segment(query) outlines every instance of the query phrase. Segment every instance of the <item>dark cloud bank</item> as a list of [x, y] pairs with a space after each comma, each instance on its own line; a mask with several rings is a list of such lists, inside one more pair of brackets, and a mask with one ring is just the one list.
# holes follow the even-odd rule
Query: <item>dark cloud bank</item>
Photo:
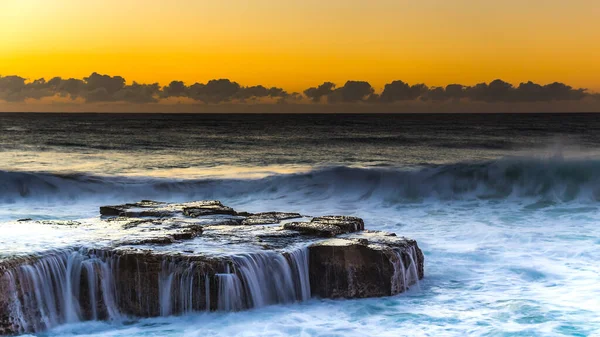
[[418, 84], [410, 85], [401, 81], [396, 81], [386, 84], [381, 94], [377, 94], [368, 82], [354, 81], [349, 81], [342, 87], [336, 88], [335, 84], [327, 82], [319, 86], [307, 89], [303, 92], [308, 98], [316, 102], [326, 101], [331, 103], [338, 102], [372, 102], [391, 103], [401, 101], [411, 101], [415, 100], [428, 101], [442, 101], [468, 99], [472, 101], [493, 102], [539, 102], [561, 100], [580, 100], [590, 95], [583, 89], [575, 89], [570, 86], [557, 82], [546, 85], [540, 85], [532, 82], [522, 83], [516, 87], [509, 83], [499, 80], [495, 80], [490, 83], [481, 83], [474, 86], [466, 86], [458, 84], [451, 84], [444, 87], [429, 87], [424, 84]]
[[573, 101], [581, 100], [587, 97], [600, 98], [597, 94], [590, 94], [584, 89], [577, 89], [559, 82], [543, 85], [531, 82], [523, 83], [516, 86], [500, 80], [469, 86], [451, 84], [444, 87], [429, 87], [424, 84], [408, 84], [402, 81], [394, 81], [386, 85], [381, 93], [376, 93], [374, 88], [366, 81], [349, 81], [339, 88], [333, 82], [326, 82], [318, 86], [306, 89], [303, 94], [287, 92], [281, 88], [273, 87], [269, 88], [259, 85], [246, 87], [227, 79], [219, 79], [188, 85], [181, 81], [174, 81], [162, 88], [158, 83], [149, 84], [127, 83], [123, 77], [93, 73], [88, 77], [81, 79], [55, 77], [49, 80], [41, 79], [31, 81], [19, 76], [0, 76], [0, 100], [11, 102], [21, 102], [27, 99], [40, 99], [46, 97], [66, 97], [72, 99], [82, 99], [87, 103], [111, 102], [142, 103], [156, 103], [163, 99], [176, 98], [186, 98], [196, 102], [209, 103], [246, 102], [267, 98], [280, 102], [307, 100], [317, 103], [367, 103], [371, 104], [415, 101], [432, 102], [470, 101], [491, 103]]

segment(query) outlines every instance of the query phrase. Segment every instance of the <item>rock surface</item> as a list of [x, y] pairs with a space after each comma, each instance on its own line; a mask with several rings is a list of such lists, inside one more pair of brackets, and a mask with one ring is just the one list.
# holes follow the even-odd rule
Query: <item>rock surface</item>
[[303, 234], [324, 237], [333, 237], [342, 234], [355, 232], [364, 230], [364, 223], [362, 219], [354, 217], [344, 216], [323, 216], [313, 218], [309, 221], [305, 222], [293, 222], [284, 224], [285, 229], [297, 231]]
[[254, 214], [236, 211], [218, 201], [203, 201], [171, 204], [146, 200], [137, 203], [100, 207], [102, 218], [69, 223], [71, 227], [83, 226], [90, 231], [97, 230], [99, 239], [65, 249], [0, 259], [0, 335], [24, 332], [38, 332], [63, 323], [95, 319], [118, 319], [123, 316], [150, 317], [198, 311], [239, 310], [273, 304], [306, 300], [311, 297], [334, 298], [361, 298], [394, 295], [403, 292], [423, 278], [424, 256], [415, 241], [384, 232], [365, 230], [363, 219], [346, 216], [309, 217], [294, 213], [271, 212]]
[[310, 257], [310, 278], [312, 294], [324, 298], [360, 298], [390, 296], [407, 290], [409, 286], [418, 282], [424, 275], [424, 257], [415, 240], [398, 237], [390, 233], [367, 231], [363, 231], [316, 243], [309, 247]]
[[237, 213], [231, 208], [223, 205], [220, 201], [214, 200], [200, 201], [185, 203], [175, 203], [171, 204], [149, 200], [143, 200], [139, 202], [113, 206], [104, 206], [100, 207], [100, 214], [104, 216], [144, 217], [171, 217], [183, 214], [190, 217], [195, 217], [218, 214], [233, 215]]

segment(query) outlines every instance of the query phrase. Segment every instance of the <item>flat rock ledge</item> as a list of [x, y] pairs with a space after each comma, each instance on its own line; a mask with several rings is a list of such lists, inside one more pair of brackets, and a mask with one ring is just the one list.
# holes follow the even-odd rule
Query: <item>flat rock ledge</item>
[[396, 295], [415, 285], [424, 277], [424, 257], [416, 241], [386, 232], [366, 230], [362, 219], [348, 216], [306, 216], [296, 213], [271, 212], [259, 213], [239, 212], [214, 200], [183, 203], [167, 203], [146, 200], [136, 203], [100, 207], [101, 219], [73, 222], [68, 226], [85, 226], [102, 228], [102, 241], [25, 256], [5, 257], [0, 259], [0, 335], [43, 331], [61, 324], [89, 320], [117, 320], [133, 317], [152, 317], [182, 314], [197, 311], [234, 311], [274, 304], [307, 300], [312, 297], [329, 298], [364, 298]]

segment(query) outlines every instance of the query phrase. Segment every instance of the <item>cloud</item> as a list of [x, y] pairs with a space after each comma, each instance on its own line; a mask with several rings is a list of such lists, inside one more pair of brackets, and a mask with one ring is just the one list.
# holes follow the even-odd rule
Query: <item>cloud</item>
[[586, 96], [586, 89], [574, 89], [570, 86], [558, 82], [554, 82], [554, 83], [543, 86], [542, 92], [540, 96], [540, 100], [580, 100]]
[[289, 93], [280, 87], [268, 87], [263, 85], [243, 86], [236, 82], [228, 79], [216, 79], [203, 83], [195, 83], [188, 86], [182, 81], [175, 80], [162, 87], [157, 83], [143, 84], [135, 82], [128, 85], [124, 77], [94, 73], [82, 79], [54, 77], [48, 80], [41, 78], [32, 81], [20, 76], [0, 76], [0, 100], [11, 102], [22, 102], [29, 99], [40, 99], [59, 96], [89, 103], [117, 102], [134, 103], [156, 103], [163, 99], [180, 98], [188, 102], [199, 102], [215, 104], [253, 101], [277, 102], [309, 100], [316, 103], [325, 102], [333, 104], [338, 103], [362, 103], [373, 104], [380, 103], [393, 104], [397, 102], [420, 101], [438, 102], [453, 101], [466, 101], [490, 103], [515, 103], [569, 101], [577, 101], [587, 97], [591, 99], [600, 99], [600, 95], [588, 93], [585, 89], [577, 89], [563, 83], [558, 82], [542, 85], [530, 81], [521, 83], [517, 86], [499, 79], [490, 82], [467, 86], [460, 84], [450, 84], [444, 87], [429, 87], [424, 84], [410, 84], [397, 80], [386, 84], [380, 94], [376, 93], [370, 83], [365, 81], [347, 81], [341, 88], [332, 82], [325, 82], [318, 86], [309, 88], [300, 93]]
[[261, 97], [265, 97], [269, 95], [269, 89], [261, 85], [257, 85], [257, 86], [246, 87], [243, 93], [245, 97], [243, 98]]
[[466, 91], [466, 87], [460, 84], [450, 84], [446, 86], [444, 90], [444, 94], [447, 99], [452, 99], [457, 100], [461, 99], [465, 97]]
[[80, 96], [80, 94], [86, 90], [86, 84], [83, 80], [71, 78], [64, 80], [59, 77], [55, 77], [47, 82], [49, 88], [59, 95], [64, 96], [71, 96], [73, 99]]
[[316, 87], [312, 87], [305, 90], [304, 93], [306, 96], [314, 102], [320, 102], [322, 97], [326, 97], [331, 94], [336, 86], [334, 83], [330, 82], [326, 82]]
[[290, 96], [284, 89], [276, 87], [271, 87], [268, 91], [268, 96], [271, 97], [276, 97], [285, 98]]
[[542, 85], [531, 82], [521, 83], [517, 88], [511, 84], [502, 80], [498, 79], [488, 83], [480, 83], [470, 87], [457, 84], [448, 85], [445, 89], [439, 88], [430, 89], [424, 97], [427, 99], [438, 100], [454, 100], [467, 99], [473, 101], [478, 101], [491, 103], [500, 102], [542, 102], [559, 101], [580, 100], [589, 95], [585, 89], [575, 89], [570, 86], [557, 82], [545, 85]]
[[88, 77], [85, 77], [84, 80], [86, 82], [87, 88], [90, 92], [98, 90], [102, 90], [106, 91], [111, 96], [125, 87], [125, 80], [122, 76], [117, 76], [101, 75], [95, 72]]
[[162, 88], [162, 96], [165, 97], [182, 97], [187, 96], [188, 90], [186, 86], [183, 81], [172, 81], [169, 85]]
[[121, 101], [135, 103], [153, 103], [158, 102], [158, 96], [160, 92], [160, 87], [158, 83], [150, 84], [139, 84], [134, 81], [132, 85], [126, 86], [114, 94], [113, 97], [116, 101]]
[[0, 99], [11, 102], [12, 101], [23, 101], [26, 97], [24, 91], [27, 88], [25, 83], [26, 79], [19, 76], [7, 76], [5, 77], [0, 77]]
[[125, 79], [120, 76], [116, 76], [102, 75], [94, 72], [88, 77], [84, 78], [84, 89], [77, 94], [82, 97], [88, 102], [118, 102], [143, 103], [150, 103], [157, 102], [160, 89], [158, 83], [150, 84], [141, 84], [134, 82], [130, 85], [126, 85]]
[[228, 79], [219, 79], [217, 80], [211, 80], [202, 88], [201, 93], [201, 100], [208, 103], [215, 103], [226, 102], [230, 101], [241, 93], [241, 86], [237, 82], [233, 82]]
[[305, 96], [315, 102], [320, 102], [324, 96], [328, 103], [336, 103], [338, 102], [347, 103], [363, 101], [369, 101], [374, 94], [374, 89], [368, 82], [362, 81], [347, 81], [342, 87], [336, 88], [335, 84], [331, 82], [326, 82], [316, 87], [312, 87], [304, 91]]
[[328, 96], [328, 102], [332, 103], [339, 102], [349, 103], [363, 101], [368, 100], [373, 93], [374, 95], [374, 90], [372, 86], [367, 82], [363, 81], [347, 81], [344, 86], [336, 89]]
[[402, 81], [394, 81], [389, 84], [386, 84], [380, 98], [380, 101], [388, 103], [399, 101], [410, 100], [414, 100], [427, 94], [429, 88], [424, 84], [418, 84], [410, 86]]
[[199, 83], [195, 83], [188, 87], [181, 81], [173, 81], [167, 86], [163, 87], [162, 92], [162, 97], [185, 97], [206, 103], [216, 103], [229, 102], [235, 100], [242, 100], [259, 98], [263, 97], [284, 98], [289, 96], [287, 92], [281, 88], [274, 87], [268, 88], [260, 85], [244, 87], [239, 84], [228, 79], [210, 80], [207, 84]]
[[397, 101], [414, 100], [418, 98], [425, 101], [432, 101], [437, 102], [451, 100], [458, 100], [465, 99], [470, 101], [479, 102], [495, 103], [500, 102], [545, 102], [567, 100], [579, 100], [591, 95], [584, 89], [575, 89], [562, 83], [557, 82], [546, 85], [541, 85], [531, 82], [521, 83], [517, 88], [507, 82], [498, 79], [488, 83], [480, 83], [473, 86], [466, 86], [459, 84], [451, 84], [444, 87], [433, 87], [429, 88], [423, 84], [410, 86], [402, 81], [395, 81], [386, 85], [379, 101], [389, 103]]
[[331, 82], [326, 82], [317, 87], [312, 87], [304, 91], [305, 96], [315, 102], [321, 102], [324, 96], [329, 103], [348, 102], [389, 103], [412, 101], [418, 100], [435, 102], [467, 100], [477, 102], [495, 103], [500, 102], [542, 102], [580, 100], [588, 96], [595, 96], [587, 93], [585, 89], [575, 89], [565, 84], [558, 82], [545, 85], [541, 85], [531, 82], [522, 83], [517, 87], [502, 80], [498, 79], [488, 83], [480, 83], [473, 86], [467, 86], [459, 84], [450, 84], [445, 87], [429, 87], [424, 84], [417, 84], [411, 85], [400, 80], [394, 81], [385, 85], [380, 95], [376, 94], [368, 82], [354, 81], [349, 81], [342, 87], [336, 89], [336, 85]]
[[158, 84], [139, 84], [135, 82], [130, 85], [125, 85], [125, 79], [120, 76], [115, 76], [101, 75], [97, 73], [92, 73], [89, 77], [85, 77], [83, 80], [71, 78], [67, 79], [63, 79], [59, 77], [55, 77], [47, 81], [43, 78], [27, 83], [25, 78], [17, 76], [12, 76], [0, 77], [0, 99], [8, 101], [23, 101], [27, 99], [38, 99], [56, 96], [69, 97], [72, 99], [82, 98], [87, 102], [114, 102], [118, 101], [136, 103], [148, 103], [157, 101], [156, 97], [160, 91]]

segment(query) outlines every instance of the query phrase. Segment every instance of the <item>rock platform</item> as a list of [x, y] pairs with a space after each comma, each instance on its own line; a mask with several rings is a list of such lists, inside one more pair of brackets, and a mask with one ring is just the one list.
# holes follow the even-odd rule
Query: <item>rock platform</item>
[[[273, 212], [259, 213], [239, 212], [215, 200], [180, 203], [167, 203], [146, 200], [136, 203], [100, 207], [100, 219], [69, 222], [69, 226], [86, 228], [94, 233], [87, 242], [79, 242], [67, 248], [53, 249], [29, 255], [9, 256], [0, 259], [0, 335], [43, 331], [61, 324], [90, 320], [122, 320], [127, 318], [175, 315], [198, 311], [234, 311], [274, 304], [307, 300], [312, 297], [329, 298], [360, 298], [389, 296], [404, 292], [424, 277], [424, 257], [416, 241], [386, 232], [366, 230], [363, 219], [347, 216], [307, 216], [296, 213]], [[24, 226], [35, 220], [25, 219], [18, 224]], [[60, 224], [46, 221], [49, 226]]]

